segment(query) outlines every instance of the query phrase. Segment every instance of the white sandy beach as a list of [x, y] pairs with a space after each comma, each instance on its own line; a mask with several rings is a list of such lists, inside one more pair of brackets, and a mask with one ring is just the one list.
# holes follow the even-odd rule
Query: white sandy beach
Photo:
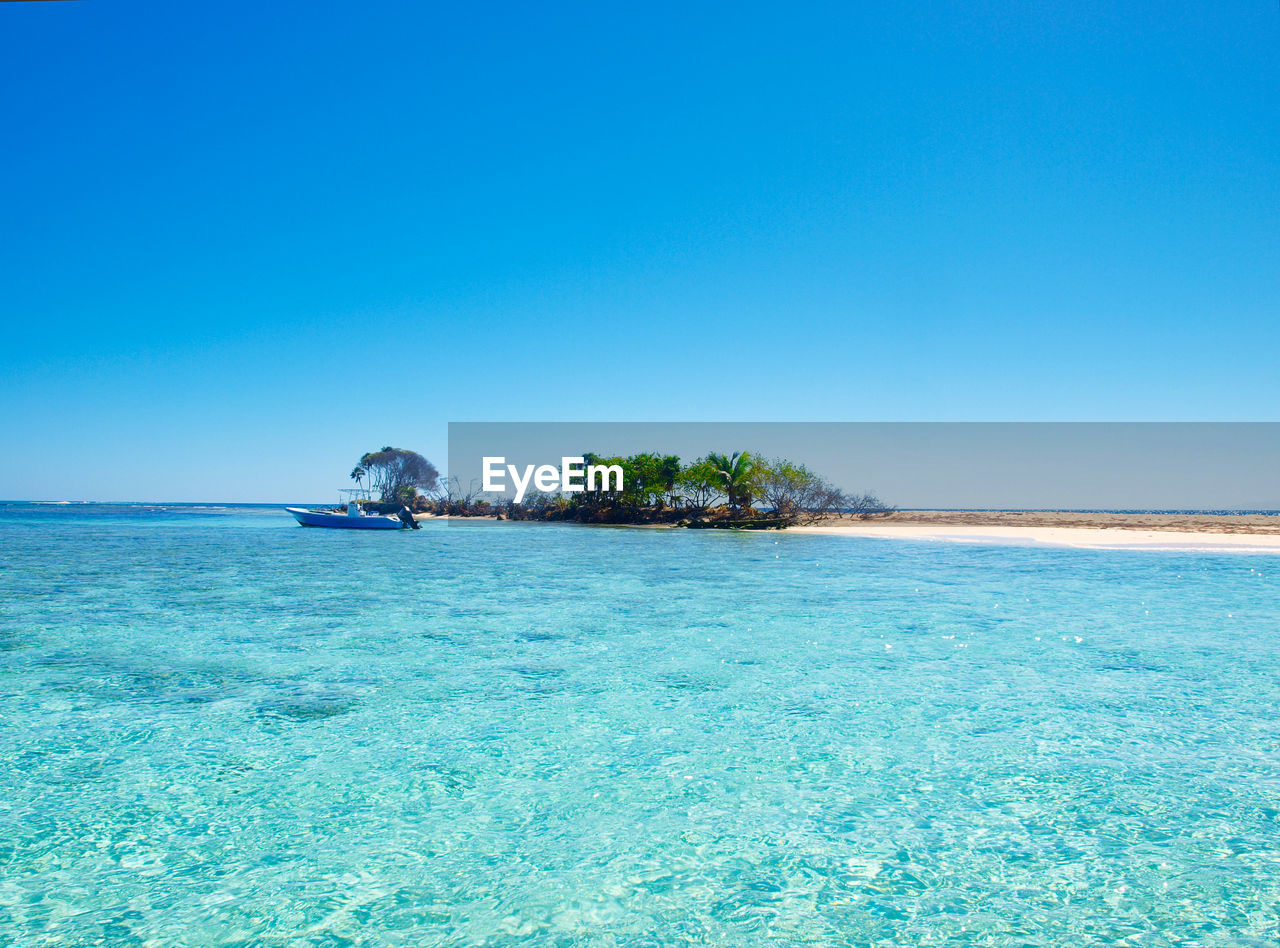
[[[862, 520], [832, 518], [818, 524], [785, 528], [788, 533], [944, 542], [1020, 544], [1089, 549], [1131, 549], [1280, 554], [1280, 517], [1254, 514], [1149, 514], [1058, 511], [920, 511], [901, 511], [884, 519]], [[415, 515], [418, 520], [456, 520], [463, 523], [502, 523], [492, 517], [452, 517], [420, 513]], [[673, 529], [673, 523], [656, 524], [614, 525], [631, 529]]]
[[1095, 549], [1134, 549], [1221, 552], [1280, 553], [1280, 534], [1247, 534], [1180, 531], [1075, 527], [899, 523], [885, 522], [846, 522], [789, 528], [789, 532], [844, 536], [970, 543], [1007, 543]]

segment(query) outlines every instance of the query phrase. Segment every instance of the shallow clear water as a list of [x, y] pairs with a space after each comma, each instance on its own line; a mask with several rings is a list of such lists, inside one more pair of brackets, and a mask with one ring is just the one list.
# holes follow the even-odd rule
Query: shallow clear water
[[438, 524], [393, 534], [300, 529], [280, 510], [0, 506], [0, 945], [447, 945], [562, 944], [1259, 945], [1280, 940], [1280, 557], [975, 546], [827, 537], [512, 524]]

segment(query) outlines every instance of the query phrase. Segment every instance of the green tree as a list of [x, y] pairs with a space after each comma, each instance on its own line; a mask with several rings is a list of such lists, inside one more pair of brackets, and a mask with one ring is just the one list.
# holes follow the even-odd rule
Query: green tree
[[663, 456], [660, 460], [658, 468], [658, 482], [662, 489], [668, 503], [674, 506], [676, 502], [676, 490], [677, 480], [681, 471], [681, 464], [678, 456]]
[[629, 505], [639, 507], [660, 506], [671, 497], [675, 487], [675, 481], [680, 469], [679, 457], [662, 455], [657, 453], [643, 453], [628, 457], [623, 465], [626, 501]]
[[413, 451], [385, 446], [380, 451], [367, 453], [360, 459], [357, 469], [362, 469], [369, 478], [373, 489], [378, 492], [383, 502], [412, 500], [419, 490], [429, 492], [437, 489], [440, 477], [435, 466], [421, 455]]
[[584, 452], [585, 467], [598, 466], [606, 467], [616, 465], [623, 469], [623, 491], [618, 491], [612, 488], [613, 481], [609, 478], [598, 479], [593, 489], [586, 489], [573, 495], [573, 506], [580, 505], [595, 509], [629, 503], [632, 499], [628, 496], [634, 482], [635, 472], [630, 458], [616, 457], [606, 457], [590, 452]]
[[726, 496], [728, 505], [735, 514], [743, 508], [750, 506], [755, 485], [754, 478], [756, 463], [754, 456], [746, 452], [735, 452], [731, 455], [710, 453], [705, 459], [712, 467]]
[[818, 519], [829, 513], [837, 512], [844, 500], [843, 493], [803, 465], [783, 459], [768, 461], [760, 459], [756, 466], [756, 476], [759, 494], [777, 515], [792, 521]]
[[704, 457], [682, 468], [675, 478], [676, 487], [688, 506], [696, 510], [705, 510], [722, 494], [718, 469]]

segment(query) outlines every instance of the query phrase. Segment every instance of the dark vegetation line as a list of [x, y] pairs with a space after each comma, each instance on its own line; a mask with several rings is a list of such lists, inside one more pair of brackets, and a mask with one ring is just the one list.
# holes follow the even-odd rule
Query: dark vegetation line
[[529, 491], [519, 505], [506, 498], [482, 494], [476, 480], [464, 487], [456, 476], [443, 481], [436, 467], [416, 452], [386, 447], [364, 455], [350, 475], [359, 488], [367, 488], [370, 498], [361, 502], [368, 511], [392, 512], [406, 505], [414, 512], [449, 516], [609, 524], [667, 524], [680, 526], [761, 529], [814, 522], [830, 516], [849, 516], [866, 519], [896, 512], [872, 493], [847, 493], [803, 465], [746, 452], [708, 455], [686, 464], [677, 456], [649, 452], [620, 458], [584, 453], [586, 465], [618, 466], [623, 470], [622, 489], [604, 489], [615, 484], [608, 479], [596, 489], [570, 493]]

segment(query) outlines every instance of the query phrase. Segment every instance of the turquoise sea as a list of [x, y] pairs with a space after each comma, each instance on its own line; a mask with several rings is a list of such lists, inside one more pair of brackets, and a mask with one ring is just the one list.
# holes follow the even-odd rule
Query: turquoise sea
[[178, 945], [1274, 945], [1280, 933], [1280, 556], [1135, 551], [1113, 552], [806, 536], [490, 523], [434, 524], [410, 533], [304, 530], [278, 508], [1, 505], [0, 519], [0, 945]]

